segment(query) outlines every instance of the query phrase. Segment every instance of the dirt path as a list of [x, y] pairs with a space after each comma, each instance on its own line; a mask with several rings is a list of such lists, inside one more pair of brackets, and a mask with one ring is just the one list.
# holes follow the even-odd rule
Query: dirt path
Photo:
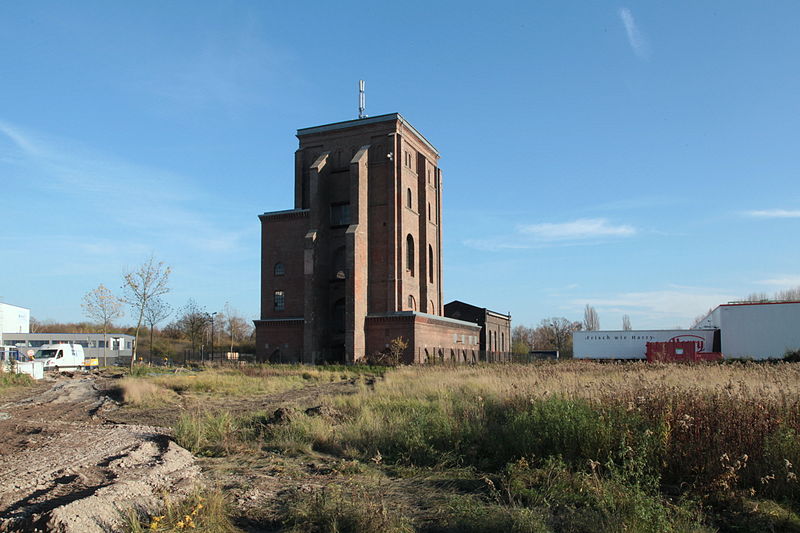
[[0, 531], [31, 531], [96, 532], [118, 530], [124, 520], [124, 514], [131, 508], [154, 508], [162, 491], [180, 492], [189, 490], [198, 480], [200, 471], [191, 454], [170, 440], [166, 429], [152, 426], [107, 424], [103, 415], [117, 409], [117, 403], [97, 384], [104, 379], [96, 376], [62, 377], [27, 390], [28, 395], [0, 401]]
[[[181, 399], [181, 405], [149, 409], [119, 408], [114, 378], [101, 375], [65, 375], [49, 378], [33, 387], [6, 392], [0, 399], [0, 532], [29, 531], [96, 532], [118, 530], [124, 525], [126, 513], [133, 509], [155, 511], [165, 490], [172, 494], [185, 493], [198, 485], [211, 484], [224, 487], [238, 509], [249, 515], [253, 505], [271, 507], [287, 487], [315, 481], [318, 465], [302, 465], [301, 480], [288, 480], [284, 468], [295, 469], [276, 454], [261, 455], [250, 463], [240, 456], [233, 461], [198, 460], [171, 440], [169, 428], [184, 411], [225, 409], [233, 415], [255, 411], [271, 412], [280, 407], [290, 406], [301, 409], [318, 405], [325, 396], [354, 393], [357, 388], [354, 380], [319, 383], [275, 394], [253, 397], [206, 397], [189, 395]], [[244, 526], [253, 532], [262, 528]]]

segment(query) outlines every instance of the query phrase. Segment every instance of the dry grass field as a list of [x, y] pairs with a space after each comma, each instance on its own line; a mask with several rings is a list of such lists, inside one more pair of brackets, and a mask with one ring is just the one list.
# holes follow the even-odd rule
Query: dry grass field
[[[204, 408], [182, 409], [173, 427], [176, 441], [197, 455], [217, 489], [206, 494], [224, 516], [206, 523], [226, 523], [224, 530], [275, 531], [412, 531], [625, 532], [698, 531], [800, 531], [800, 491], [796, 471], [800, 464], [800, 364], [738, 364], [669, 365], [563, 362], [522, 365], [407, 367], [389, 370], [346, 368], [260, 367], [126, 378], [119, 383], [126, 403], [141, 410], [155, 404], [186, 405], [186, 399], [202, 397]], [[277, 404], [253, 403], [252, 408], [225, 409], [226, 401], [275, 396], [288, 400]], [[130, 528], [179, 529], [177, 522], [141, 516]], [[310, 391], [332, 381], [348, 385], [313, 396], [313, 406], [291, 391]]]

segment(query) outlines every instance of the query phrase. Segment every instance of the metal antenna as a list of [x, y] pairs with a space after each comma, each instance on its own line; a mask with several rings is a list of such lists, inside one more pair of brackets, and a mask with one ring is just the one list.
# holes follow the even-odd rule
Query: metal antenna
[[359, 113], [358, 118], [360, 119], [367, 118], [367, 115], [364, 113], [365, 109], [365, 80], [359, 80]]

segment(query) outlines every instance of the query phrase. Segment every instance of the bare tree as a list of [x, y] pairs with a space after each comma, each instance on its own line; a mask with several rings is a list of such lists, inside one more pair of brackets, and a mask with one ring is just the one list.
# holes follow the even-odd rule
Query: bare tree
[[775, 297], [776, 301], [800, 301], [800, 287], [796, 287], [794, 288], [776, 292]]
[[770, 301], [771, 299], [766, 293], [763, 292], [759, 293], [752, 293], [747, 296], [744, 301], [747, 302], [757, 303], [766, 302]]
[[583, 329], [589, 331], [596, 331], [600, 329], [599, 317], [595, 308], [588, 304], [586, 304], [584, 312], [584, 316]]
[[111, 290], [100, 284], [97, 288], [84, 295], [81, 306], [86, 316], [101, 324], [103, 335], [103, 366], [107, 366], [107, 332], [114, 319], [122, 317], [124, 313], [122, 309], [122, 303], [118, 298], [114, 296]]
[[250, 330], [250, 323], [226, 302], [223, 318], [224, 318], [225, 329], [230, 341], [230, 352], [234, 352], [234, 344], [246, 338], [249, 334]]
[[512, 352], [519, 354], [528, 354], [535, 346], [535, 329], [520, 325], [513, 327], [512, 334]]
[[181, 310], [181, 315], [178, 321], [181, 329], [189, 340], [192, 348], [193, 357], [196, 352], [197, 347], [204, 335], [208, 324], [209, 316], [205, 309], [198, 305], [196, 301], [190, 298], [187, 303]]
[[43, 323], [34, 317], [30, 316], [30, 332], [33, 333], [37, 333], [42, 332], [43, 327]]
[[160, 261], [156, 263], [153, 255], [136, 270], [125, 274], [123, 287], [125, 294], [123, 301], [129, 305], [137, 319], [137, 323], [135, 331], [135, 338], [131, 360], [131, 369], [137, 357], [138, 337], [146, 310], [151, 301], [169, 292], [168, 281], [172, 269]]
[[572, 332], [582, 330], [584, 325], [580, 322], [573, 322], [563, 317], [553, 317], [548, 319], [543, 319], [535, 330], [534, 335], [534, 341], [537, 349], [554, 349], [559, 351], [562, 357], [570, 358], [572, 354]]
[[632, 330], [631, 322], [630, 319], [629, 315], [625, 314], [622, 318], [622, 328], [624, 331], [628, 331]]
[[154, 330], [157, 324], [161, 322], [170, 316], [172, 312], [171, 306], [158, 297], [157, 297], [150, 300], [145, 310], [144, 319], [149, 328], [149, 359], [152, 364], [153, 356], [153, 342]]

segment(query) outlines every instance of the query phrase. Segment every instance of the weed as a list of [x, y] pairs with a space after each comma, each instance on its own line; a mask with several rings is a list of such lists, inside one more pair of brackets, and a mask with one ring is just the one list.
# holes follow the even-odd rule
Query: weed
[[185, 414], [180, 417], [175, 427], [175, 439], [177, 443], [197, 455], [210, 456], [222, 456], [230, 454], [234, 450], [241, 449], [245, 439], [241, 438], [241, 421], [232, 417], [229, 413], [223, 411], [214, 413], [209, 412]]
[[156, 407], [169, 404], [176, 400], [175, 393], [151, 382], [140, 379], [128, 377], [121, 379], [117, 387], [119, 390], [124, 403], [138, 407]]
[[125, 528], [131, 533], [141, 533], [157, 531], [166, 532], [195, 530], [211, 533], [237, 533], [242, 531], [235, 527], [231, 521], [227, 502], [222, 492], [218, 490], [197, 491], [185, 499], [176, 500], [165, 493], [161, 508], [157, 514], [138, 513], [132, 510], [128, 514]]
[[[19, 374], [17, 373], [0, 371], [0, 389], [23, 386], [30, 386], [34, 384], [34, 381], [29, 374]], [[0, 360], [0, 367], [3, 363]]]
[[410, 521], [395, 509], [390, 509], [385, 495], [380, 492], [359, 487], [348, 490], [337, 487], [328, 486], [310, 492], [296, 491], [289, 499], [285, 514], [284, 524], [289, 532], [318, 533], [409, 533], [414, 530], [411, 526]]

